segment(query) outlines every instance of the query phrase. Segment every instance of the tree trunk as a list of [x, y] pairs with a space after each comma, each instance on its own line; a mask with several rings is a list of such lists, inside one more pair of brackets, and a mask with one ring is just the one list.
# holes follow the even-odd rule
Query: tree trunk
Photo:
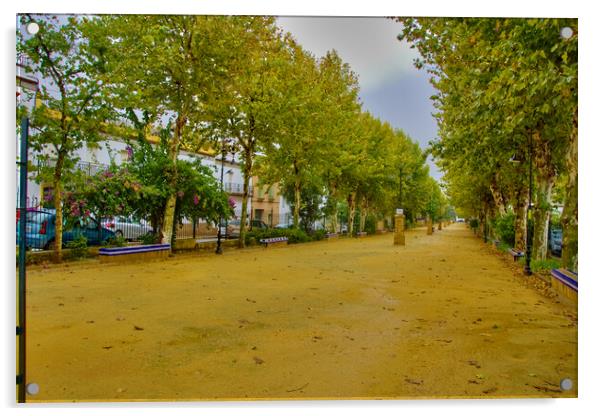
[[578, 138], [578, 128], [577, 111], [575, 111], [573, 118], [573, 129], [570, 140], [566, 158], [567, 176], [568, 176], [564, 206], [561, 218], [561, 222], [563, 231], [562, 242], [562, 266], [577, 273], [578, 269]]
[[368, 204], [366, 198], [364, 197], [361, 202], [360, 219], [359, 230], [360, 232], [364, 232], [366, 219], [368, 212]]
[[172, 164], [170, 173], [169, 174], [170, 193], [168, 197], [163, 217], [163, 222], [161, 228], [161, 243], [166, 244], [171, 244], [172, 240], [175, 215], [177, 192], [177, 180], [178, 176], [177, 169], [177, 159], [179, 151], [179, 147], [181, 138], [182, 130], [186, 122], [186, 117], [182, 115], [178, 115], [174, 132], [174, 135], [170, 142], [168, 150], [168, 156]]
[[59, 150], [57, 157], [57, 161], [55, 167], [53, 179], [53, 199], [55, 211], [55, 231], [54, 252], [55, 262], [62, 262], [63, 224], [62, 195], [62, 176], [65, 156], [63, 152]]
[[533, 216], [534, 226], [532, 251], [534, 260], [543, 260], [547, 258], [548, 236], [552, 190], [555, 180], [556, 174], [553, 167], [552, 154], [552, 149], [550, 141], [542, 138], [541, 131], [541, 127], [532, 132], [532, 143], [534, 172], [538, 173], [537, 177], [538, 179], [535, 185], [535, 199], [536, 204], [533, 208]]
[[349, 209], [348, 216], [348, 229], [347, 233], [349, 237], [353, 236], [353, 231], [355, 215], [356, 207], [356, 194], [357, 193], [353, 192], [349, 194], [348, 199], [348, 205]]
[[514, 209], [515, 216], [514, 225], [515, 234], [514, 243], [514, 248], [519, 251], [526, 252], [527, 213], [528, 199], [528, 190], [522, 186], [518, 191]]
[[486, 218], [484, 210], [480, 210], [478, 216], [479, 224], [477, 234], [478, 236], [482, 237], [484, 236], [485, 228], [485, 224]]
[[240, 228], [239, 237], [239, 248], [245, 248], [245, 237], [247, 230], [247, 218], [248, 196], [249, 183], [251, 178], [252, 172], [253, 163], [252, 156], [252, 151], [250, 147], [244, 149], [243, 179], [243, 194], [241, 208]]
[[299, 226], [299, 222], [301, 199], [301, 182], [299, 176], [298, 177], [299, 172], [298, 167], [296, 161], [293, 164], [295, 174], [294, 191], [294, 196], [295, 200], [294, 204], [293, 221], [293, 227], [297, 229]]
[[[330, 232], [334, 232], [335, 233], [339, 232], [338, 213], [338, 205], [335, 199], [334, 209], [333, 212], [330, 217], [330, 228], [331, 226]], [[329, 201], [330, 201], [334, 200], [334, 196], [336, 193], [336, 185], [331, 184], [330, 191]]]
[[534, 227], [533, 244], [533, 260], [544, 260], [547, 258], [548, 240], [548, 231], [549, 225], [552, 190], [554, 182], [553, 178], [547, 177], [549, 178], [542, 178], [537, 185], [537, 202], [533, 212]]
[[177, 196], [176, 191], [172, 191], [167, 200], [161, 232], [161, 244], [171, 244], [172, 240], [173, 229], [174, 223], [175, 214], [176, 200]]
[[498, 185], [498, 175], [497, 172], [490, 186], [490, 189], [496, 209], [499, 215], [506, 215], [507, 212], [505, 200], [501, 191]]

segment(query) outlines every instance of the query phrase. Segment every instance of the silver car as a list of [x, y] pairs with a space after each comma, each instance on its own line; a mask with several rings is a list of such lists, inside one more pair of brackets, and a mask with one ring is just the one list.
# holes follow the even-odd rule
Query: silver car
[[126, 240], [131, 241], [139, 240], [141, 236], [153, 230], [151, 226], [146, 220], [140, 220], [130, 217], [117, 216], [113, 218], [103, 220], [102, 223], [103, 227], [107, 228], [115, 232], [115, 237], [122, 237]]

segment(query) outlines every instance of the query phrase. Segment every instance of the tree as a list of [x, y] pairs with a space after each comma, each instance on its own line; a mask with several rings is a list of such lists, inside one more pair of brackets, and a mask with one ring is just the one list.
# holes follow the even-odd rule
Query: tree
[[265, 143], [273, 139], [277, 132], [274, 125], [274, 100], [278, 100], [283, 92], [277, 88], [278, 78], [288, 76], [281, 69], [284, 64], [280, 52], [284, 45], [281, 39], [281, 34], [276, 26], [272, 17], [236, 17], [228, 18], [228, 39], [232, 39], [232, 43], [228, 45], [229, 58], [225, 67], [227, 78], [220, 84], [218, 92], [212, 96], [202, 111], [202, 117], [209, 123], [213, 137], [231, 139], [234, 149], [238, 154], [242, 165], [243, 179], [243, 191], [239, 245], [244, 248], [245, 242], [249, 189], [250, 181], [255, 172], [255, 155], [262, 150]]
[[[172, 164], [169, 152], [170, 128], [169, 126], [160, 133], [159, 142], [152, 144], [145, 137], [130, 143], [132, 156], [127, 165], [127, 169], [139, 183], [143, 184], [143, 188], [139, 198], [131, 208], [137, 217], [148, 220], [156, 233], [165, 228], [162, 222], [164, 218], [163, 213], [168, 203], [173, 186], [170, 178], [165, 174], [172, 168]], [[176, 202], [172, 232], [177, 222], [181, 222], [183, 218], [202, 219], [209, 223], [218, 224], [220, 218], [226, 218], [232, 216], [232, 209], [229, 203], [227, 194], [221, 190], [219, 184], [208, 167], [202, 165], [200, 161], [187, 161], [178, 159], [176, 163], [177, 175], [175, 179]]]
[[572, 168], [566, 157], [572, 138], [576, 136], [576, 79], [577, 61], [576, 36], [566, 42], [559, 37], [560, 28], [567, 25], [576, 28], [576, 21], [569, 19], [490, 19], [474, 18], [458, 19], [424, 18], [420, 19], [398, 19], [405, 25], [400, 38], [405, 38], [417, 47], [422, 57], [417, 63], [418, 67], [426, 66], [438, 91], [434, 98], [438, 113], [440, 140], [433, 146], [443, 169], [448, 172], [446, 180], [468, 182], [481, 199], [480, 217], [485, 221], [495, 213], [503, 214], [508, 205], [513, 205], [516, 216], [517, 237], [521, 246], [526, 224], [526, 183], [525, 168], [516, 169], [507, 162], [513, 154], [526, 162], [531, 153], [535, 170], [535, 258], [545, 258], [552, 187], [560, 174]]
[[101, 78], [110, 95], [110, 100], [121, 116], [133, 123], [141, 112], [149, 117], [145, 125], [150, 129], [160, 129], [168, 125], [174, 127], [166, 143], [169, 163], [163, 173], [167, 183], [168, 193], [160, 224], [161, 241], [165, 243], [172, 240], [178, 192], [178, 155], [183, 145], [193, 148], [200, 148], [207, 139], [201, 134], [206, 124], [200, 116], [202, 107], [224, 76], [224, 60], [228, 58], [229, 27], [226, 18], [217, 16], [141, 15], [118, 15], [90, 19], [86, 25], [86, 32], [95, 51], [108, 62], [108, 68]]
[[91, 52], [76, 17], [28, 15], [20, 16], [22, 23], [36, 22], [40, 28], [37, 34], [28, 38], [18, 31], [17, 54], [29, 58], [24, 65], [28, 72], [38, 74], [42, 80], [37, 97], [39, 101], [32, 111], [32, 127], [35, 133], [31, 137], [31, 146], [38, 153], [41, 169], [38, 173], [38, 180], [52, 183], [53, 202], [56, 213], [55, 255], [59, 262], [62, 258], [63, 206], [64, 186], [68, 182], [77, 162], [76, 151], [87, 144], [91, 146], [101, 138], [99, 126], [109, 115], [102, 96], [102, 84], [87, 74], [103, 71], [104, 60]]

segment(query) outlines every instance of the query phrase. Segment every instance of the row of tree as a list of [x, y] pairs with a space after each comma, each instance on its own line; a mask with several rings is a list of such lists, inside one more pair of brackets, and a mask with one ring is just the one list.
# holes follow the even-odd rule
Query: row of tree
[[[562, 261], [565, 266], [577, 271], [577, 19], [435, 18], [399, 18], [404, 28], [399, 40], [406, 40], [419, 51], [421, 58], [415, 62], [418, 67], [425, 67], [432, 75], [431, 81], [437, 91], [434, 98], [439, 128], [439, 139], [433, 142], [431, 148], [445, 174], [448, 192], [454, 205], [469, 215], [477, 217], [484, 226], [494, 218], [513, 212], [515, 220], [515, 248], [525, 250], [528, 212], [532, 212], [534, 259], [546, 259], [548, 227], [553, 204], [562, 205], [563, 250]], [[529, 189], [534, 206], [528, 210]], [[534, 184], [531, 189], [529, 178], [531, 169]]]
[[[18, 53], [30, 58], [28, 69], [45, 79], [38, 96], [40, 103], [33, 110], [33, 124], [38, 130], [33, 143], [39, 151], [50, 148], [51, 169], [47, 174], [54, 188], [54, 204], [57, 210], [57, 247], [60, 251], [61, 219], [65, 185], [74, 169], [76, 151], [84, 145], [90, 146], [110, 136], [129, 137], [145, 144], [157, 131], [162, 131], [162, 170], [139, 178], [161, 181], [162, 201], [153, 212], [163, 242], [171, 242], [185, 167], [177, 160], [181, 149], [193, 151], [210, 148], [218, 154], [226, 150], [238, 154], [243, 173], [242, 224], [246, 223], [249, 182], [258, 173], [265, 183], [279, 183], [291, 196], [294, 226], [298, 227], [309, 200], [317, 201], [337, 226], [336, 208], [342, 201], [348, 205], [350, 222], [349, 233], [354, 231], [353, 222], [358, 211], [361, 232], [367, 215], [390, 216], [396, 206], [402, 205], [412, 217], [427, 214], [437, 218], [445, 213], [446, 201], [437, 183], [429, 177], [424, 155], [416, 143], [400, 131], [362, 111], [357, 77], [333, 50], [319, 60], [302, 49], [290, 34], [282, 31], [271, 17], [213, 16], [133, 16], [56, 17], [25, 15], [22, 23], [36, 21], [41, 27], [37, 35], [28, 37], [19, 32]], [[214, 206], [223, 208], [223, 197], [218, 195]], [[149, 156], [149, 151], [140, 144], [135, 150]], [[240, 244], [245, 245], [245, 227], [241, 227]], [[213, 218], [209, 213], [196, 213], [205, 218]]]

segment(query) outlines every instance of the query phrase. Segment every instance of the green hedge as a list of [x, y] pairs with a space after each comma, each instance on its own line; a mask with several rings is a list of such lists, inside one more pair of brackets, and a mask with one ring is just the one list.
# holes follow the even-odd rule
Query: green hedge
[[323, 238], [324, 232], [320, 233], [316, 232], [313, 237], [307, 234], [303, 231], [299, 229], [267, 229], [263, 230], [254, 230], [250, 231], [245, 234], [245, 244], [248, 245], [259, 244], [259, 240], [266, 238], [283, 237], [287, 237], [289, 244], [301, 243], [321, 239]]

